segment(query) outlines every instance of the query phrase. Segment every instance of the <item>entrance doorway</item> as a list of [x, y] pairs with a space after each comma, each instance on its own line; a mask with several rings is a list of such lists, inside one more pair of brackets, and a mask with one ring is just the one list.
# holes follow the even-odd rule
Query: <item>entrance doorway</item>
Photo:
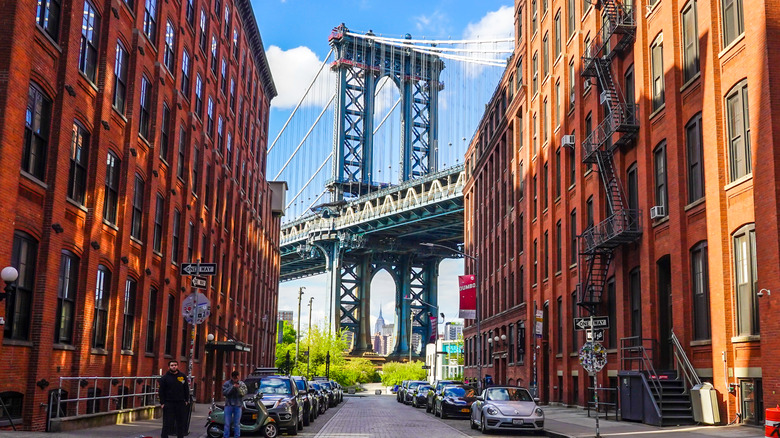
[[659, 328], [658, 362], [659, 370], [671, 370], [673, 367], [673, 347], [670, 341], [671, 332], [673, 325], [673, 317], [671, 277], [671, 265], [670, 256], [667, 255], [658, 260], [657, 265], [658, 318]]

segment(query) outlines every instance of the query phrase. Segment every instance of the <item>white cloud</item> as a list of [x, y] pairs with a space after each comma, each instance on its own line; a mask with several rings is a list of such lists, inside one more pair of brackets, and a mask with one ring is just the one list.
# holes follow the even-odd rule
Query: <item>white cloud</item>
[[440, 35], [446, 35], [446, 30], [449, 24], [449, 18], [447, 14], [439, 10], [437, 10], [432, 13], [427, 15], [423, 14], [413, 17], [413, 22], [417, 31], [421, 34], [417, 36], [427, 35], [429, 36]]
[[496, 11], [488, 12], [481, 20], [476, 23], [469, 23], [464, 32], [464, 39], [488, 39], [509, 38], [514, 36], [514, 12], [512, 6], [502, 6]]
[[[323, 60], [319, 58], [310, 48], [303, 46], [283, 51], [280, 47], [271, 45], [266, 53], [278, 94], [272, 101], [272, 107], [283, 110], [294, 108], [302, 98], [306, 89], [319, 70]], [[323, 107], [327, 102], [333, 92], [334, 76], [326, 66], [320, 74], [315, 84], [303, 104], [305, 106]]]

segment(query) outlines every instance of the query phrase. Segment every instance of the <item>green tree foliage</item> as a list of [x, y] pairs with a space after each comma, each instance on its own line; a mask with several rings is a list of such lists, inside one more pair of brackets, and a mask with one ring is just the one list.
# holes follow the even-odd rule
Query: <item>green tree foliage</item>
[[412, 362], [391, 362], [385, 363], [383, 367], [382, 382], [384, 386], [392, 386], [397, 384], [401, 384], [404, 380], [426, 380], [427, 372], [422, 367], [425, 363], [421, 361], [414, 361]]

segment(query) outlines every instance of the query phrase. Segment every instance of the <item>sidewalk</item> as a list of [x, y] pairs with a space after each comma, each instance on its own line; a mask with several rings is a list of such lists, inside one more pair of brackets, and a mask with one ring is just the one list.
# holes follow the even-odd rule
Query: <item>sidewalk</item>
[[[609, 437], [640, 435], [650, 437], [655, 436], [667, 438], [688, 437], [764, 438], [764, 430], [758, 427], [735, 425], [731, 426], [697, 426], [659, 427], [633, 422], [625, 421], [605, 420], [602, 416], [599, 420], [600, 435]], [[588, 417], [585, 409], [553, 406], [542, 406], [545, 414], [545, 428], [549, 437], [568, 438], [594, 437], [596, 428], [595, 416]]]

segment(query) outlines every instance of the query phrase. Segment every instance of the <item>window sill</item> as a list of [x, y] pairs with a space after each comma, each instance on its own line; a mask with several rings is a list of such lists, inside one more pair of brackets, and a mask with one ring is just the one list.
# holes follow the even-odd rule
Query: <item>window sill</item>
[[[92, 80], [88, 78], [86, 74], [79, 69], [78, 72], [80, 75], [87, 83], [93, 90], [96, 94], [98, 92], [98, 88], [96, 84]], [[96, 77], [97, 75], [97, 64], [96, 66]]]
[[588, 8], [584, 11], [582, 15], [581, 22], [584, 22], [586, 18], [590, 12], [593, 8], [593, 4], [591, 2], [588, 6]]
[[700, 205], [705, 203], [706, 199], [707, 198], [703, 197], [693, 202], [692, 202], [684, 207], [684, 211], [689, 211]]
[[96, 355], [101, 355], [106, 356], [108, 355], [108, 351], [106, 349], [100, 348], [91, 348], [90, 353]]
[[75, 346], [67, 344], [56, 343], [51, 347], [55, 350], [75, 351], [76, 350]]
[[121, 111], [112, 103], [111, 107], [114, 113], [119, 117], [125, 122], [125, 125], [127, 123], [127, 119], [124, 113]]
[[21, 340], [9, 339], [3, 339], [2, 345], [6, 345], [11, 346], [30, 347], [34, 347], [34, 343], [30, 341]]
[[698, 80], [701, 76], [701, 71], [699, 71], [690, 79], [682, 85], [679, 91], [682, 93], [683, 92]]
[[20, 174], [30, 181], [46, 190], [48, 190], [48, 185], [33, 175], [29, 173], [24, 170], [20, 170]]
[[145, 357], [149, 357], [153, 358], [157, 356], [154, 353], [150, 352], [146, 352], [145, 355]]
[[743, 33], [730, 43], [722, 50], [718, 53], [718, 58], [722, 58], [736, 46], [743, 42], [745, 38], [745, 33], [743, 30]]
[[645, 14], [645, 18], [647, 18], [654, 14], [659, 8], [659, 5], [663, 2], [660, 0], [656, 0], [655, 4], [652, 5], [650, 9]]
[[563, 358], [563, 354], [561, 353], [559, 353], [555, 355], [555, 358], [559, 358], [557, 359]]
[[754, 342], [762, 340], [760, 335], [747, 335], [745, 336], [736, 336], [731, 338], [731, 342], [734, 343], [739, 343]]
[[79, 209], [86, 213], [88, 212], [87, 208], [83, 205], [69, 197], [66, 197], [66, 202]]
[[654, 220], [653, 221], [652, 226], [655, 227], [656, 227], [663, 224], [668, 222], [669, 220], [669, 216], [667, 215], [660, 219]]
[[21, 418], [12, 418], [12, 421], [10, 422], [6, 419], [0, 420], [0, 427], [7, 427], [12, 425], [10, 424], [17, 425], [22, 425], [23, 423], [23, 419]]
[[752, 181], [753, 175], [752, 177], [752, 173], [750, 173], [724, 186], [724, 191], [728, 191], [734, 188], [747, 182], [748, 181]]
[[117, 225], [112, 223], [105, 219], [103, 219], [103, 224], [108, 227], [114, 230], [114, 231], [118, 231], [119, 229]]
[[121, 355], [132, 356], [134, 356], [135, 355], [133, 351], [131, 350], [122, 349], [121, 351]]
[[689, 345], [693, 347], [698, 346], [711, 346], [712, 344], [711, 338], [706, 340], [695, 340], [690, 342]]
[[652, 111], [648, 118], [648, 120], [652, 122], [652, 121], [658, 114], [662, 113], [665, 109], [665, 102], [664, 102], [656, 109]]
[[39, 25], [38, 25], [36, 21], [36, 27], [40, 34], [42, 34], [49, 42], [53, 47], [56, 50], [61, 54], [62, 53], [62, 49], [56, 41]]
[[138, 238], [131, 236], [130, 235], [130, 239], [131, 243], [134, 243], [138, 245], [143, 246], [143, 242], [141, 242]]

